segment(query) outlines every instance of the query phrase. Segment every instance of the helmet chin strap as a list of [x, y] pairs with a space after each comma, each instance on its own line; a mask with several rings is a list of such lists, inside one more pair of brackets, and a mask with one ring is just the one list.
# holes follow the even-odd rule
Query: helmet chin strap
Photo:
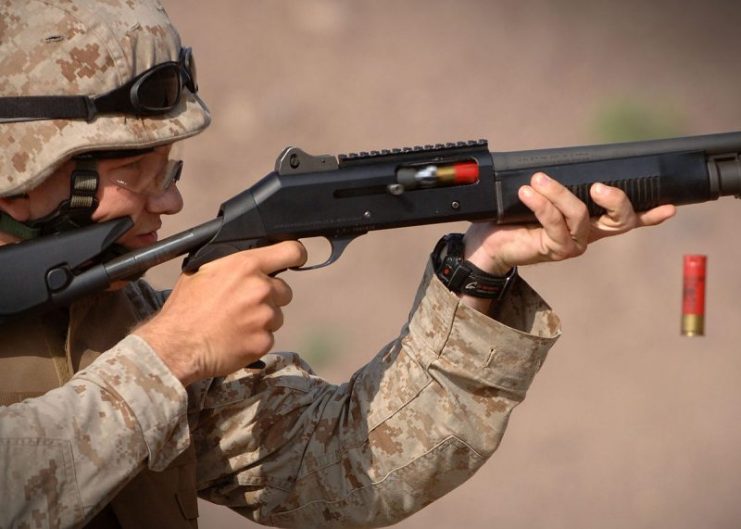
[[67, 231], [89, 225], [93, 223], [92, 215], [98, 205], [97, 194], [99, 183], [99, 176], [97, 168], [97, 159], [88, 157], [74, 159], [76, 164], [70, 178], [70, 196], [53, 211], [44, 217], [23, 223], [4, 212], [0, 212], [0, 231], [10, 234], [24, 240], [30, 240], [45, 235]]
[[30, 240], [40, 236], [41, 230], [37, 228], [33, 228], [15, 219], [6, 212], [0, 211], [0, 232], [8, 234], [23, 240]]
[[0, 211], [0, 231], [10, 234], [22, 240], [30, 240], [40, 236], [72, 230], [93, 224], [92, 216], [98, 205], [97, 195], [100, 179], [98, 169], [98, 160], [102, 158], [124, 158], [153, 152], [154, 148], [101, 151], [95, 151], [80, 155], [74, 159], [76, 165], [70, 177], [70, 196], [53, 211], [44, 217], [23, 223], [15, 219], [7, 213]]
[[[15, 219], [5, 212], [0, 211], [0, 231], [13, 235], [22, 240], [29, 240], [42, 236], [76, 229], [93, 224], [92, 216], [98, 204], [97, 195], [99, 184], [99, 174], [97, 168], [97, 158], [86, 156], [75, 159], [76, 164], [71, 176], [70, 197], [64, 201], [51, 213], [41, 218], [24, 223]], [[114, 243], [93, 261], [103, 262], [124, 254], [128, 251], [125, 247]]]
[[28, 238], [73, 230], [93, 223], [92, 215], [98, 205], [97, 194], [99, 183], [99, 177], [96, 158], [86, 157], [74, 159], [76, 164], [70, 178], [70, 197], [64, 201], [53, 211], [44, 217], [25, 223], [18, 223], [25, 227], [32, 233], [32, 237], [21, 237]]

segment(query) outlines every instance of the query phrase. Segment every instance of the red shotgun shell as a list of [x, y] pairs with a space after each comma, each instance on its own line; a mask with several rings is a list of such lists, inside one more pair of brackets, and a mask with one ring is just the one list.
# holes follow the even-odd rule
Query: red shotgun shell
[[704, 336], [705, 299], [706, 267], [707, 259], [706, 255], [685, 255], [683, 270], [683, 288], [681, 333], [685, 336]]

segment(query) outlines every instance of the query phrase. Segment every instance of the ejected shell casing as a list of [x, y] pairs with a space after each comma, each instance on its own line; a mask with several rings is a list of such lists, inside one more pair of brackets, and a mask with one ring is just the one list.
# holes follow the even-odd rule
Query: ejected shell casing
[[706, 255], [685, 255], [683, 261], [683, 286], [681, 332], [685, 336], [704, 336], [705, 299], [706, 267], [707, 260]]

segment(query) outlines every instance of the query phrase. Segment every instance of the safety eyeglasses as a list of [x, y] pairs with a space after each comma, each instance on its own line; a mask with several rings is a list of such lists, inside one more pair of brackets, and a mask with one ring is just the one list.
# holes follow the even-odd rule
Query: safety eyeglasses
[[138, 116], [149, 116], [166, 114], [171, 111], [180, 103], [183, 88], [187, 88], [193, 95], [198, 91], [195, 62], [191, 48], [181, 48], [179, 60], [158, 64], [137, 76], [122, 86], [99, 96], [46, 96], [0, 97], [0, 122], [7, 122], [40, 119], [84, 119], [89, 122], [102, 114], [126, 114]]
[[154, 174], [143, 172], [136, 176], [128, 177], [115, 177], [111, 180], [115, 185], [137, 194], [148, 196], [159, 196], [165, 193], [169, 190], [180, 180], [183, 164], [183, 160], [167, 160], [162, 169]]
[[184, 161], [177, 159], [169, 159], [170, 147], [166, 149], [160, 148], [153, 148], [133, 150], [97, 151], [84, 154], [77, 158], [82, 159], [115, 160], [122, 160], [104, 171], [99, 165], [99, 174], [100, 178], [128, 191], [145, 196], [160, 196], [172, 188], [180, 179]]

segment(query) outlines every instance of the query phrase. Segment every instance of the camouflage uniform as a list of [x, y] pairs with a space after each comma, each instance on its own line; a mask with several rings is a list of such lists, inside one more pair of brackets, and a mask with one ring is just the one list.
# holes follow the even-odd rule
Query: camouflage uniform
[[[523, 281], [515, 285], [496, 322], [462, 304], [427, 271], [410, 317], [400, 336], [343, 385], [335, 386], [320, 379], [294, 354], [269, 354], [263, 366], [192, 385], [186, 391], [146, 343], [128, 332], [162, 306], [163, 296], [139, 281], [122, 290], [84, 299], [63, 312], [26, 318], [0, 327], [0, 527], [74, 527], [90, 522], [102, 526], [130, 528], [193, 527], [197, 516], [196, 495], [229, 506], [260, 523], [298, 527], [346, 527], [390, 524], [425, 506], [469, 477], [498, 446], [512, 408], [520, 401], [558, 333], [558, 320]], [[177, 60], [181, 40], [157, 0], [0, 0], [0, 96], [104, 94], [159, 63]], [[198, 96], [187, 92], [177, 108], [165, 116], [101, 115], [93, 121], [53, 119], [0, 123], [0, 196], [17, 195], [35, 187], [67, 158], [91, 150], [151, 147], [198, 134], [211, 120]]]
[[[314, 375], [295, 353], [268, 354], [261, 369], [244, 369], [224, 378], [197, 383], [185, 390], [142, 339], [129, 335], [95, 360], [98, 337], [106, 335], [105, 323], [112, 314], [126, 320], [114, 297], [124, 296], [134, 321], [156, 310], [162, 299], [141, 282], [130, 286], [121, 294], [105, 294], [73, 306], [69, 331], [64, 333], [62, 361], [70, 369], [89, 364], [65, 384], [38, 397], [0, 408], [0, 463], [2, 467], [0, 527], [71, 527], [81, 524], [112, 499], [132, 477], [147, 470], [173, 470], [172, 462], [190, 446], [196, 459], [194, 475], [181, 477], [186, 489], [190, 479], [202, 498], [229, 506], [259, 523], [289, 527], [365, 527], [389, 524], [404, 518], [462, 483], [480, 467], [498, 446], [511, 411], [521, 400], [559, 332], [557, 317], [523, 281], [515, 285], [496, 322], [461, 303], [427, 270], [409, 320], [398, 339], [387, 346], [345, 384], [333, 386]], [[3, 380], [3, 396], [7, 399], [26, 397], [12, 386], [32, 385], [17, 376]], [[14, 340], [4, 331], [0, 372], [18, 357], [6, 349]], [[196, 517], [195, 506], [184, 494], [178, 500], [183, 517]], [[142, 508], [155, 500], [145, 495]], [[141, 524], [121, 524], [125, 527], [146, 527]]]

